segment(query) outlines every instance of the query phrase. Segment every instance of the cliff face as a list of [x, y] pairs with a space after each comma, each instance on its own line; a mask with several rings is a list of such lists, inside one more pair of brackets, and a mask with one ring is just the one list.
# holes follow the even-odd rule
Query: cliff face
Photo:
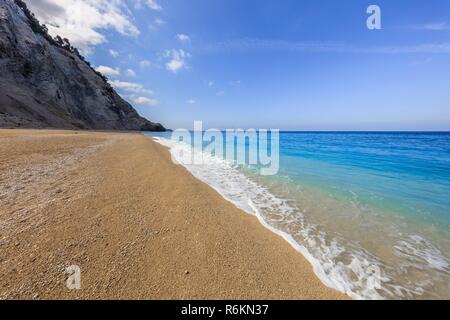
[[162, 125], [153, 123], [139, 116], [130, 104], [125, 101], [116, 93], [102, 76], [96, 72], [74, 51], [54, 42], [51, 38], [40, 32], [36, 32], [32, 21], [18, 5], [21, 1], [9, 0], [0, 0], [0, 127], [49, 128], [77, 129], [116, 130], [165, 131]]

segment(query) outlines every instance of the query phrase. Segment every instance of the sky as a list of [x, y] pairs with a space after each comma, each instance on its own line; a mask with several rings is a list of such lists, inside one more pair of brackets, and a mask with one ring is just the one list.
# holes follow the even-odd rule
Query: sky
[[[107, 76], [120, 95], [132, 104], [140, 114], [169, 128], [192, 128], [195, 120], [203, 121], [204, 128], [259, 128], [292, 130], [450, 130], [450, 2], [446, 0], [339, 0], [188, 0], [25, 0], [42, 23], [47, 25], [51, 34], [67, 37], [97, 69]], [[381, 30], [371, 30], [366, 26], [368, 5], [378, 5], [381, 11]]]

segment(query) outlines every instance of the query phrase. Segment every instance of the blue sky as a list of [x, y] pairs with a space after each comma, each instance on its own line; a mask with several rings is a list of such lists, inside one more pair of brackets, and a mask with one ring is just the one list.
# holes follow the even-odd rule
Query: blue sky
[[[33, 0], [31, 5], [41, 20], [51, 26], [50, 31], [65, 34], [86, 52], [90, 61], [106, 73], [123, 97], [130, 101], [142, 115], [172, 128], [191, 128], [195, 120], [203, 120], [205, 127], [228, 128], [279, 128], [285, 130], [450, 130], [450, 1], [432, 1], [295, 0], [265, 1], [243, 0], [136, 0], [122, 1], [84, 0], [94, 11], [74, 10], [81, 0], [63, 0], [63, 11], [56, 8], [62, 1], [50, 0]], [[382, 30], [368, 30], [366, 8], [372, 4], [380, 5], [382, 15]], [[74, 33], [70, 26], [65, 27], [76, 13], [81, 16], [75, 22], [83, 27], [83, 32]]]

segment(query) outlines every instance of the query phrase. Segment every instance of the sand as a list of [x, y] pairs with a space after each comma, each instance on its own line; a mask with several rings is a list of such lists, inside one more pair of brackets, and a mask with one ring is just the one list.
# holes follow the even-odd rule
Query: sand
[[[0, 130], [0, 299], [349, 299], [346, 296], [324, 286], [314, 274], [311, 265], [282, 238], [263, 227], [256, 218], [238, 209], [205, 184], [194, 178], [186, 169], [173, 163], [167, 149], [141, 134], [21, 130]], [[79, 265], [81, 272], [81, 290], [69, 290], [66, 286], [66, 266]]]

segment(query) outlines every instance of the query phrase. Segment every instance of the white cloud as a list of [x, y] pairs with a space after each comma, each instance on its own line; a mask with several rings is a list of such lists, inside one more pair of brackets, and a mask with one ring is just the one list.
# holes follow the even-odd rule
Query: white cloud
[[162, 9], [161, 5], [160, 5], [154, 0], [146, 0], [146, 3], [149, 8], [156, 11], [161, 11]]
[[156, 18], [154, 21], [155, 24], [159, 26], [164, 25], [166, 23], [163, 19], [159, 18]]
[[142, 2], [144, 1], [147, 7], [153, 10], [158, 11], [162, 11], [163, 7], [156, 2], [158, 1], [152, 0], [134, 0], [134, 8], [137, 9], [141, 9], [142, 7]]
[[186, 102], [189, 104], [195, 104], [196, 102], [196, 100], [192, 99], [190, 99]]
[[435, 23], [431, 23], [419, 26], [412, 27], [415, 29], [422, 30], [437, 31], [441, 31], [450, 30], [450, 25], [445, 22], [439, 22]]
[[171, 61], [166, 64], [167, 69], [174, 73], [178, 72], [178, 71], [184, 67], [185, 63], [183, 60], [172, 59]]
[[133, 100], [136, 104], [148, 106], [156, 106], [160, 103], [159, 102], [158, 100], [145, 97], [138, 97]]
[[119, 52], [116, 51], [112, 49], [111, 50], [110, 48], [109, 53], [112, 57], [117, 58], [119, 56]]
[[101, 73], [106, 76], [119, 76], [120, 74], [120, 69], [118, 68], [114, 68], [116, 69], [107, 66], [99, 65], [95, 70]]
[[143, 85], [138, 83], [126, 82], [117, 80], [113, 80], [109, 82], [112, 86], [112, 87], [119, 90], [123, 90], [129, 92], [138, 93], [142, 93], [153, 94], [153, 92], [149, 90], [145, 89]]
[[224, 91], [220, 91], [215, 94], [218, 96], [222, 96], [226, 93]]
[[262, 39], [242, 38], [244, 39], [229, 40], [216, 43], [208, 44], [202, 48], [197, 49], [198, 52], [206, 53], [225, 52], [269, 51], [276, 52], [307, 52], [311, 53], [318, 52], [330, 52], [358, 54], [403, 54], [426, 53], [450, 53], [450, 42], [434, 42], [411, 45], [375, 46], [369, 46], [357, 45], [340, 42], [333, 42], [309, 41], [301, 42], [267, 39]]
[[114, 81], [110, 81], [111, 85], [116, 89], [122, 89], [126, 91], [137, 92], [139, 92], [143, 90], [144, 89], [142, 85], [137, 83], [126, 82], [117, 80], [112, 80]]
[[153, 68], [153, 67], [157, 68], [161, 67], [159, 65], [155, 63], [148, 60], [141, 60], [139, 64], [141, 68]]
[[191, 38], [187, 35], [183, 34], [177, 34], [177, 36], [176, 36], [178, 40], [183, 42], [191, 40], [189, 39]]
[[167, 71], [168, 70], [172, 72], [175, 73], [186, 67], [186, 59], [191, 57], [191, 55], [183, 50], [182, 49], [178, 50], [173, 49], [166, 52], [166, 57], [170, 58], [170, 59], [166, 64]]
[[132, 69], [127, 69], [125, 75], [126, 73], [126, 76], [130, 77], [134, 77], [136, 76], [136, 72]]
[[147, 60], [142, 60], [140, 63], [140, 67], [143, 68], [149, 67], [151, 66], [151, 62]]
[[210, 81], [207, 83], [208, 87], [213, 87], [214, 86], [214, 82], [212, 81]]
[[149, 27], [150, 30], [158, 30], [158, 28], [166, 24], [166, 21], [160, 18], [157, 18], [152, 21], [154, 22], [150, 24]]
[[68, 38], [74, 46], [80, 49], [82, 53], [86, 55], [91, 53], [94, 47], [108, 41], [102, 32], [112, 29], [124, 35], [133, 36], [137, 36], [141, 33], [134, 24], [130, 15], [130, 11], [127, 7], [124, 1], [116, 0], [25, 0], [30, 9], [42, 23], [48, 25], [49, 33], [53, 36], [59, 35]]

